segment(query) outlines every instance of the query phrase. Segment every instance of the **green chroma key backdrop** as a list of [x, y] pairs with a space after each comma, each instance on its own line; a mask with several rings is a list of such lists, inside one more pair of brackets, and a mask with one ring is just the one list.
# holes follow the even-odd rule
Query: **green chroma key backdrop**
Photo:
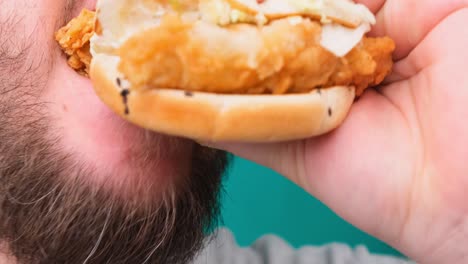
[[401, 255], [385, 244], [362, 232], [345, 222], [320, 202], [281, 176], [265, 168], [245, 160], [236, 157], [225, 181], [225, 191], [223, 195], [223, 204], [222, 217], [223, 225], [229, 228], [234, 234], [240, 246], [248, 246], [264, 234], [274, 234], [278, 235], [296, 248], [305, 245], [321, 245], [333, 242], [345, 243], [351, 246], [364, 245], [372, 252], [395, 255]]

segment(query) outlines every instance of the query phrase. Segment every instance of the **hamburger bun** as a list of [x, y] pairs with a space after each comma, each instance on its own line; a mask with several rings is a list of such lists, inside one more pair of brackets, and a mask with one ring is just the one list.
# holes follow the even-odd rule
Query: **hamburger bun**
[[[155, 10], [164, 13], [157, 1], [133, 0], [99, 0], [97, 5], [95, 27], [96, 33], [91, 39], [90, 51], [92, 56], [89, 72], [95, 90], [100, 99], [121, 117], [139, 126], [156, 132], [205, 141], [278, 142], [313, 137], [327, 133], [338, 127], [346, 117], [358, 92], [354, 85], [331, 85], [314, 87], [297, 92], [275, 93], [275, 90], [257, 93], [248, 86], [252, 79], [246, 78], [240, 90], [233, 86], [219, 92], [213, 90], [216, 86], [205, 82], [201, 85], [186, 85], [179, 83], [173, 87], [169, 85], [154, 85], [154, 73], [147, 73], [137, 62], [131, 70], [122, 65], [126, 54], [119, 49], [131, 41], [142, 43], [142, 47], [133, 50], [133, 53], [143, 53], [149, 32], [160, 27], [163, 22], [154, 19]], [[338, 41], [343, 37], [342, 45], [331, 41], [329, 46], [320, 47], [322, 53], [337, 58], [350, 53], [353, 48], [357, 46], [374, 21], [362, 6], [351, 3], [347, 0], [340, 0], [336, 2], [355, 7], [351, 12], [340, 12], [331, 5], [326, 6], [333, 15], [327, 20], [331, 27], [338, 27], [337, 31], [328, 29], [330, 36], [335, 36]], [[183, 1], [186, 18], [191, 27], [209, 30], [215, 27], [220, 30], [232, 30], [232, 34], [243, 34], [242, 27], [230, 29], [191, 17], [193, 10], [198, 11], [198, 3], [207, 1]], [[300, 11], [291, 9], [296, 22], [282, 29], [285, 37], [299, 24], [310, 23], [319, 13], [297, 16]], [[242, 56], [247, 56], [253, 52], [263, 50], [265, 42], [260, 41], [235, 48]], [[237, 3], [257, 17], [261, 9], [255, 1], [242, 0]], [[295, 62], [296, 56], [289, 61], [283, 57], [277, 69], [268, 74], [282, 76], [281, 71]], [[199, 84], [193, 80], [199, 75], [183, 72], [175, 80], [183, 80], [189, 84]], [[261, 25], [262, 30], [270, 30], [276, 21], [289, 19], [288, 14], [281, 13], [274, 22], [268, 22]], [[379, 75], [374, 73], [379, 66], [375, 66], [370, 83], [379, 83], [388, 73], [388, 69]], [[218, 36], [211, 38], [207, 37], [206, 42], [202, 46], [221, 41]], [[253, 61], [253, 70], [260, 69], [264, 66], [263, 61]], [[167, 67], [166, 72], [179, 72], [175, 68]], [[271, 82], [279, 86], [282, 79], [278, 78]], [[209, 57], [208, 50], [196, 54]], [[254, 23], [243, 27], [260, 27]], [[269, 4], [268, 10], [277, 10]], [[322, 44], [327, 37], [322, 34]], [[231, 76], [235, 78], [237, 74], [234, 70]], [[225, 44], [227, 50], [234, 48]], [[277, 67], [277, 63], [266, 66]], [[186, 65], [181, 68], [188, 72]], [[221, 84], [224, 79], [217, 79]], [[292, 83], [290, 89], [294, 90]]]

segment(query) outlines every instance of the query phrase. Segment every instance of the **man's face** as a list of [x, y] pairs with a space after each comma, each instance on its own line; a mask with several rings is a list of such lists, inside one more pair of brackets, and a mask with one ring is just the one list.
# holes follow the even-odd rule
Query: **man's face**
[[227, 163], [227, 154], [202, 147], [190, 141], [155, 134], [135, 127], [123, 121], [104, 106], [94, 95], [90, 81], [76, 73], [67, 66], [65, 58], [54, 40], [54, 32], [84, 8], [93, 9], [96, 0], [0, 0], [0, 243], [4, 253], [2, 257], [11, 256], [21, 263], [146, 263], [183, 263], [199, 250], [206, 230], [214, 224], [218, 211], [217, 205], [222, 173]]

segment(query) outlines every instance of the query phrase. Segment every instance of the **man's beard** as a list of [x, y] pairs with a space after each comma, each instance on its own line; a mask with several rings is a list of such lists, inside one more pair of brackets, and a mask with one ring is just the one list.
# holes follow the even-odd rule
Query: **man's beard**
[[50, 120], [46, 114], [46, 105], [37, 103], [40, 92], [47, 81], [33, 78], [40, 75], [35, 71], [11, 71], [13, 66], [0, 66], [0, 93], [0, 189], [0, 241], [7, 246], [9, 252], [21, 263], [188, 263], [202, 247], [208, 231], [215, 226], [219, 210], [218, 203], [223, 173], [228, 163], [228, 154], [196, 145], [192, 154], [192, 168], [183, 183], [154, 198], [144, 199], [143, 195], [126, 196], [103, 186], [97, 186], [83, 180], [92, 178], [97, 172], [75, 162], [75, 158], [67, 156], [56, 147], [58, 139], [49, 141], [45, 136], [48, 132]]
[[218, 201], [222, 175], [227, 164], [227, 157], [225, 153], [207, 149], [197, 145], [193, 150], [191, 174], [184, 179], [184, 184], [150, 200], [146, 200], [137, 195], [130, 199], [115, 193], [111, 189], [95, 186], [79, 179], [89, 179], [95, 173], [72, 163], [72, 159], [52, 149], [53, 142], [47, 142], [41, 137], [45, 132], [40, 119], [28, 126], [15, 129], [15, 134], [6, 133], [7, 128], [0, 132], [0, 239], [7, 244], [10, 252], [22, 263], [186, 263], [201, 249], [207, 231], [215, 225], [219, 210]]

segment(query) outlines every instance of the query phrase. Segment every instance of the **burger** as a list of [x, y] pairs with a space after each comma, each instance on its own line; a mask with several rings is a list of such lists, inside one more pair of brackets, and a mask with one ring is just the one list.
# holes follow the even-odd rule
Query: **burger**
[[56, 38], [68, 56], [70, 66], [90, 78], [97, 96], [121, 117], [139, 126], [156, 132], [205, 141], [275, 142], [313, 137], [330, 132], [342, 124], [356, 99], [368, 88], [379, 85], [392, 70], [395, 42], [388, 37], [367, 37], [377, 19], [364, 5], [345, 0], [98, 0], [95, 12], [86, 10], [57, 32]]

